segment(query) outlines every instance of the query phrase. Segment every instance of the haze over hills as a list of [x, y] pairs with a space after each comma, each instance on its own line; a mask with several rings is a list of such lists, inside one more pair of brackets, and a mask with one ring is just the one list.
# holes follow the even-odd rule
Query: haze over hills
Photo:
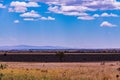
[[35, 49], [69, 49], [69, 48], [58, 46], [38, 46], [24, 45], [19, 45], [15, 46], [0, 46], [0, 50], [22, 50]]

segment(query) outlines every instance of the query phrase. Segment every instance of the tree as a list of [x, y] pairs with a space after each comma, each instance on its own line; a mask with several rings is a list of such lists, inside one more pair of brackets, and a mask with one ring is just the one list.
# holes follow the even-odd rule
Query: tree
[[62, 62], [63, 61], [64, 53], [65, 52], [58, 52], [57, 51], [56, 56], [58, 56], [60, 61]]

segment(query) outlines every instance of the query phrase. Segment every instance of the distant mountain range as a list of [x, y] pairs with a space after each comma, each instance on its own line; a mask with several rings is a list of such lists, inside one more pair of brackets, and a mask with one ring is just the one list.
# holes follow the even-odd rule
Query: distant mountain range
[[35, 49], [67, 49], [69, 48], [58, 46], [35, 46], [23, 45], [20, 45], [16, 46], [0, 46], [0, 50], [22, 50]]

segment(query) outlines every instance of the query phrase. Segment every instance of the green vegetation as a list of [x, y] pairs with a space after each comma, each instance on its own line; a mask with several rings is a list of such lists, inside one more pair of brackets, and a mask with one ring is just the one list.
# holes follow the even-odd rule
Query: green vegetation
[[[47, 76], [42, 74], [42, 76], [32, 76], [34, 75], [23, 73], [25, 74], [21, 74], [7, 73], [0, 73], [0, 80], [74, 80], [66, 77], [57, 77]], [[79, 79], [73, 79], [76, 80], [92, 80], [89, 78], [81, 78]]]

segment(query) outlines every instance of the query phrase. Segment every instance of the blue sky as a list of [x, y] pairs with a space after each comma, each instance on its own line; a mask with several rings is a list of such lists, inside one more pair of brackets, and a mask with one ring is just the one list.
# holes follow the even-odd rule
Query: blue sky
[[26, 45], [45, 46], [60, 46], [76, 48], [120, 48], [120, 19], [120, 0], [0, 0], [0, 46], [4, 46], [9, 45], [7, 46], [14, 45]]

